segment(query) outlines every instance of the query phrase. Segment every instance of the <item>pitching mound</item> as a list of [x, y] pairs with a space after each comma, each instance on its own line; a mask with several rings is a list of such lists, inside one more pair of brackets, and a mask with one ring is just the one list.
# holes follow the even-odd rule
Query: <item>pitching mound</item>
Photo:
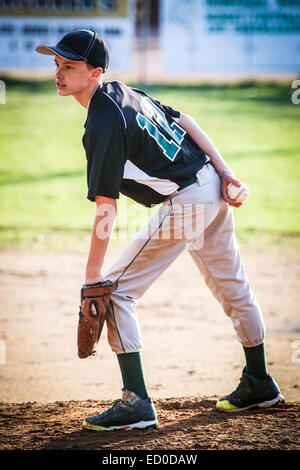
[[289, 402], [264, 410], [260, 409], [239, 413], [227, 414], [215, 410], [215, 397], [188, 398], [170, 398], [154, 400], [159, 420], [159, 427], [154, 430], [137, 430], [102, 432], [89, 431], [81, 428], [81, 422], [85, 417], [102, 411], [110, 405], [110, 401], [61, 401], [43, 404], [34, 402], [22, 403], [1, 403], [0, 408], [1, 449], [10, 450], [159, 450], [264, 450], [299, 450], [300, 412], [300, 403]]

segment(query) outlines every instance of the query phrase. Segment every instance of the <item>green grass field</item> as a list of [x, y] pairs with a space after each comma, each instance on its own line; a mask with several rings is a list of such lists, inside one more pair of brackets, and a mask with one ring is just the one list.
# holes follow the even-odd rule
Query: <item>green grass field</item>
[[[40, 248], [69, 249], [81, 246], [81, 242], [89, 236], [94, 216], [94, 204], [87, 200], [86, 165], [84, 150], [81, 141], [86, 112], [72, 97], [58, 97], [53, 82], [23, 82], [4, 78], [6, 85], [6, 104], [0, 106], [0, 248], [31, 246]], [[292, 89], [290, 83], [264, 83], [246, 82], [232, 85], [170, 86], [139, 86], [158, 100], [192, 115], [213, 141], [238, 178], [246, 182], [250, 189], [250, 197], [243, 207], [235, 210], [236, 230], [242, 242], [248, 243], [255, 238], [277, 245], [287, 240], [292, 243], [300, 241], [300, 190], [300, 105], [293, 105], [291, 99]], [[122, 233], [126, 227], [124, 210], [128, 210], [131, 215], [131, 233], [136, 227], [135, 209], [139, 211], [143, 220], [147, 220], [149, 210], [131, 204], [127, 207], [122, 197], [119, 202], [121, 211], [115, 227], [117, 233]]]

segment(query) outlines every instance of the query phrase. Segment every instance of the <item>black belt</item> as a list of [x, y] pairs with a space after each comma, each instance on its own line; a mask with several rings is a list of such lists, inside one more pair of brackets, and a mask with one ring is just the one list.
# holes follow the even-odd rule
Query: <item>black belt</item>
[[181, 185], [177, 190], [178, 191], [180, 191], [185, 188], [197, 182], [197, 178], [196, 175], [193, 175], [191, 179]]

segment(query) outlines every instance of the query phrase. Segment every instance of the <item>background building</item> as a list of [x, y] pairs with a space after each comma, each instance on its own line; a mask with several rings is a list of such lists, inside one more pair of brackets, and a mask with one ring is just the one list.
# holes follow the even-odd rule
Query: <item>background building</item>
[[65, 33], [73, 29], [82, 28], [93, 28], [102, 35], [108, 43], [111, 53], [110, 75], [129, 76], [135, 80], [152, 81], [192, 79], [197, 80], [209, 75], [213, 77], [289, 75], [297, 75], [300, 71], [300, 0], [0, 0], [0, 41], [1, 47], [0, 70], [21, 71], [49, 72], [52, 64], [48, 57], [44, 57], [33, 52], [37, 43], [54, 43]]

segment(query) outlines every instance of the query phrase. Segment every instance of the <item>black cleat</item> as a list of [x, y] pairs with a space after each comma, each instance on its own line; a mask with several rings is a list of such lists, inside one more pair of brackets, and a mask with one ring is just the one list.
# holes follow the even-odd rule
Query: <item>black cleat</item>
[[263, 408], [272, 406], [279, 402], [284, 402], [284, 398], [281, 394], [278, 386], [274, 380], [268, 375], [266, 379], [258, 379], [251, 376], [246, 373], [244, 373], [236, 390], [229, 395], [218, 400], [216, 407], [218, 410], [226, 412], [234, 412], [246, 410], [255, 407], [261, 407]]
[[156, 427], [158, 423], [155, 408], [150, 398], [144, 399], [141, 398], [133, 392], [123, 389], [122, 398], [116, 401], [111, 408], [97, 415], [91, 416], [85, 419], [82, 424], [84, 428], [97, 431], [108, 431], [128, 428], [145, 429], [152, 429]]

